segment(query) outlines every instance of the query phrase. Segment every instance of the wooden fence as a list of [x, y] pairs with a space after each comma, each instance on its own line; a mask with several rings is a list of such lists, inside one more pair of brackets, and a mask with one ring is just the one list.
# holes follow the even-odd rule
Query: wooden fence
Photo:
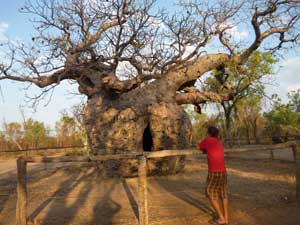
[[[139, 223], [141, 225], [148, 225], [148, 208], [147, 185], [147, 159], [152, 158], [156, 158], [172, 156], [197, 155], [201, 154], [201, 151], [191, 150], [162, 150], [164, 151], [133, 153], [126, 154], [108, 155], [88, 156], [66, 157], [21, 157], [17, 159], [17, 195], [16, 218], [17, 225], [27, 225], [27, 219], [27, 163], [33, 163], [76, 162], [81, 162], [102, 161], [116, 159], [114, 160], [125, 159], [139, 159], [138, 176], [138, 201]], [[252, 151], [268, 151], [278, 149], [292, 148], [294, 156], [296, 168], [295, 172], [296, 178], [296, 201], [300, 204], [300, 142], [289, 142], [287, 143], [268, 146], [262, 146], [255, 149], [251, 148], [225, 149], [225, 154], [233, 154]]]

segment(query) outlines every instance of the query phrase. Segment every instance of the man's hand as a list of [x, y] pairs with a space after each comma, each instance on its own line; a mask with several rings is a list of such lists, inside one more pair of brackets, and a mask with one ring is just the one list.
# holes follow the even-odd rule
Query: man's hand
[[204, 149], [200, 149], [200, 152], [201, 150], [203, 154], [207, 154], [206, 150]]

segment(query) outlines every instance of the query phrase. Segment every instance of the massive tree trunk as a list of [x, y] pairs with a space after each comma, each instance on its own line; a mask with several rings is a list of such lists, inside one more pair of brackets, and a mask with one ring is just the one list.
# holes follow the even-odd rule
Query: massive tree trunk
[[[85, 113], [85, 121], [89, 144], [94, 154], [111, 154], [131, 152], [156, 151], [166, 149], [185, 149], [189, 147], [190, 143], [192, 126], [188, 116], [181, 106], [176, 103], [175, 95], [176, 91], [172, 91], [170, 86], [165, 86], [165, 83], [158, 81], [146, 87], [137, 88], [129, 92], [118, 95], [111, 96], [104, 93], [97, 94], [89, 98]], [[180, 171], [184, 165], [184, 157], [174, 157], [170, 159], [167, 158], [149, 161], [149, 173], [171, 173]], [[137, 171], [136, 161], [132, 160], [130, 163], [120, 162], [110, 162], [110, 165], [105, 165], [111, 170], [113, 166], [117, 174], [121, 174], [126, 176], [135, 175]]]
[[[180, 105], [183, 104], [198, 104], [204, 101], [211, 101], [220, 102], [229, 98], [227, 94], [223, 95], [219, 95], [215, 93], [201, 92], [190, 87], [186, 90], [182, 91], [184, 84], [194, 80], [202, 74], [218, 66], [228, 59], [228, 55], [222, 54], [204, 56], [188, 68], [169, 72], [162, 77], [151, 82], [144, 82], [142, 86], [140, 79], [134, 79], [126, 81], [121, 81], [114, 75], [108, 74], [99, 80], [97, 71], [89, 71], [88, 75], [88, 80], [80, 80], [80, 92], [88, 96], [88, 100], [84, 115], [85, 124], [88, 137], [89, 144], [94, 154], [111, 154], [131, 152], [154, 151], [166, 149], [187, 149], [190, 145], [192, 130], [192, 126], [187, 114]], [[180, 171], [184, 166], [184, 157], [173, 157], [151, 160], [149, 163], [149, 173], [174, 173]], [[109, 162], [103, 166], [109, 171], [116, 171], [118, 174], [128, 176], [135, 175], [137, 171], [137, 162], [134, 160], [127, 162], [115, 161]]]

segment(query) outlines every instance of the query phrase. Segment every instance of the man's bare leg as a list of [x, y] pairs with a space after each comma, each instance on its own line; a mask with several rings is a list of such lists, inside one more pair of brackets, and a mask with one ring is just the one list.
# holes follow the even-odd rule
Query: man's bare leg
[[223, 209], [222, 211], [221, 206], [218, 200], [214, 199], [213, 199], [209, 197], [209, 199], [211, 203], [211, 204], [216, 212], [218, 217], [218, 223], [222, 224], [226, 223], [226, 222], [225, 218], [223, 214]]
[[228, 223], [228, 200], [229, 199], [226, 198], [222, 199], [222, 205], [224, 218], [226, 223]]

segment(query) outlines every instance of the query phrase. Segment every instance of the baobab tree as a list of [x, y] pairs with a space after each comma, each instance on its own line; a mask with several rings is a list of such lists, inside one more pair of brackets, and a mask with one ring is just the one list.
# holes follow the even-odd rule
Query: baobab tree
[[[242, 66], [253, 52], [260, 47], [275, 51], [295, 43], [299, 40], [299, 26], [300, 4], [298, 0], [272, 0], [268, 1], [252, 0], [181, 1], [173, 12], [160, 9], [154, 0], [112, 0], [104, 1], [82, 0], [43, 0], [34, 2], [27, 2], [20, 12], [32, 14], [36, 31], [31, 44], [8, 44], [5, 48], [10, 50], [10, 60], [2, 61], [0, 80], [6, 79], [32, 83], [41, 88], [40, 98], [65, 80], [77, 82], [80, 93], [87, 96], [84, 118], [89, 144], [95, 154], [111, 154], [135, 151], [155, 151], [165, 149], [183, 149], [188, 147], [191, 139], [191, 124], [187, 115], [180, 104], [194, 104], [199, 112], [200, 104], [211, 101], [218, 102], [230, 100], [230, 94], [220, 94], [216, 92], [204, 92], [196, 88], [197, 80], [214, 69], [223, 71], [228, 61], [233, 61]], [[181, 157], [166, 161], [166, 166], [153, 166], [167, 170], [178, 171], [184, 163]], [[238, 37], [232, 32], [237, 28], [249, 31], [249, 38]], [[225, 82], [221, 84], [226, 88], [231, 88], [230, 84]], [[219, 72], [215, 79], [222, 81]]]

